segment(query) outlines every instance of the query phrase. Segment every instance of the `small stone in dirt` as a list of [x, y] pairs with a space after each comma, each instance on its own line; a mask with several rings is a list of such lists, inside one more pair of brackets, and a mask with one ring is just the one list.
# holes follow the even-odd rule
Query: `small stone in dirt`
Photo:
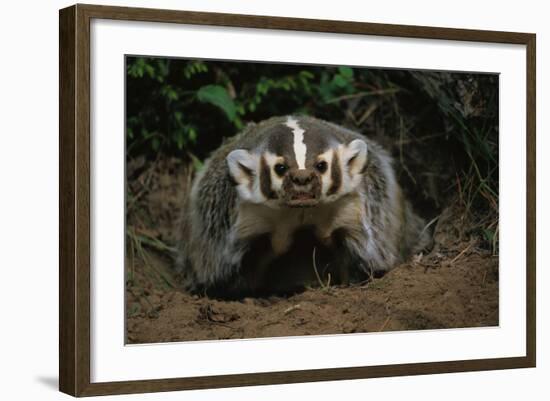
[[147, 298], [145, 297], [143, 297], [139, 299], [139, 302], [141, 306], [142, 310], [148, 310], [152, 307], [151, 306], [147, 300]]
[[172, 302], [174, 298], [174, 292], [171, 292], [167, 294], [163, 297], [166, 299], [166, 302]]
[[151, 304], [156, 305], [160, 304], [161, 300], [159, 296], [155, 294], [154, 294], [149, 297], [149, 302], [150, 300]]
[[198, 321], [207, 321], [217, 323], [225, 323], [234, 321], [239, 319], [241, 317], [237, 314], [228, 312], [228, 313], [215, 309], [209, 304], [205, 305], [199, 307]]
[[443, 296], [444, 299], [448, 299], [454, 296], [454, 293], [451, 291], [446, 291]]

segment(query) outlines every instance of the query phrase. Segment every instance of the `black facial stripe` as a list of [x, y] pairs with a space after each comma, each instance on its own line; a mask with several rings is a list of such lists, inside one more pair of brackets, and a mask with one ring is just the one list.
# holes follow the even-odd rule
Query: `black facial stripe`
[[314, 133], [308, 134], [307, 130], [304, 136], [304, 142], [306, 146], [306, 166], [313, 166], [317, 163], [319, 155], [327, 151], [329, 144], [327, 140], [321, 135]]
[[341, 186], [342, 182], [342, 174], [339, 161], [339, 157], [337, 152], [333, 152], [333, 156], [331, 164], [331, 178], [332, 182], [330, 187], [328, 191], [327, 190], [327, 195], [331, 195], [336, 194], [339, 190]]
[[306, 165], [308, 168], [312, 167], [317, 163], [319, 155], [326, 152], [334, 143], [334, 137], [329, 129], [323, 125], [313, 123], [306, 119], [298, 119], [298, 124], [304, 131], [303, 140], [306, 147]]
[[291, 168], [297, 167], [296, 157], [294, 153], [293, 140], [294, 142], [294, 135], [292, 129], [284, 123], [282, 123], [270, 129], [268, 136], [268, 141], [266, 150], [273, 154], [283, 157], [286, 165]]
[[277, 194], [272, 190], [271, 185], [271, 176], [270, 167], [267, 162], [264, 156], [262, 154], [260, 165], [260, 189], [264, 196], [268, 199], [277, 199]]

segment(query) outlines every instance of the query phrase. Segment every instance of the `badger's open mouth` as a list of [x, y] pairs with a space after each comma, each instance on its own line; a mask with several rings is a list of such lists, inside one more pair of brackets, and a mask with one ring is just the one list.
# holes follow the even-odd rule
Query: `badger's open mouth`
[[315, 197], [313, 194], [305, 192], [297, 192], [299, 193], [295, 193], [291, 198], [291, 200], [306, 200], [315, 199]]
[[315, 174], [308, 183], [295, 183], [288, 174], [283, 181], [283, 198], [287, 207], [313, 207], [319, 204], [321, 196], [321, 184], [319, 179]]
[[318, 199], [315, 195], [310, 192], [295, 192], [289, 197], [287, 201], [287, 205], [291, 207], [310, 207], [314, 206], [318, 204]]

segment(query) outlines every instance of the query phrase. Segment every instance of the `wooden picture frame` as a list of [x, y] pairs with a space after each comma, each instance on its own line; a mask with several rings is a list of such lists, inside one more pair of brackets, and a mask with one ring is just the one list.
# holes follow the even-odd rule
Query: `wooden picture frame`
[[[59, 209], [60, 223], [59, 362], [59, 387], [62, 392], [75, 396], [85, 396], [273, 384], [351, 379], [534, 367], [536, 362], [535, 265], [536, 236], [535, 139], [535, 64], [536, 39], [535, 34], [335, 21], [276, 17], [178, 11], [87, 5], [80, 4], [60, 10], [59, 20], [60, 34], [60, 101], [59, 110], [60, 132], [60, 194]], [[102, 19], [249, 28], [335, 33], [429, 39], [526, 45], [527, 99], [526, 139], [527, 151], [526, 282], [526, 356], [514, 357], [390, 365], [273, 372], [94, 383], [90, 379], [90, 316], [90, 79], [90, 21], [95, 18]]]

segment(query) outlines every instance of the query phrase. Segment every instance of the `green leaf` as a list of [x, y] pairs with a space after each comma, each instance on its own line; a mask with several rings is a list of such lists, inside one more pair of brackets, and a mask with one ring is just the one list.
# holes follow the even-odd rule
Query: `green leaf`
[[241, 119], [237, 116], [233, 123], [238, 130], [242, 130], [240, 129], [244, 128], [244, 125]]
[[152, 138], [152, 146], [153, 150], [158, 151], [158, 150], [160, 147], [160, 141], [157, 137], [153, 137], [155, 138]]
[[204, 165], [202, 161], [193, 154], [192, 153], [188, 153], [192, 161], [193, 166], [196, 172], [200, 171], [203, 167]]
[[200, 88], [197, 93], [198, 100], [204, 103], [209, 103], [214, 105], [218, 107], [223, 110], [230, 121], [234, 120], [236, 116], [236, 107], [233, 100], [229, 95], [226, 89], [219, 85], [207, 85]]
[[144, 64], [144, 68], [145, 72], [149, 75], [150, 78], [154, 78], [155, 76], [155, 71], [154, 67], [148, 64]]
[[348, 80], [351, 80], [353, 77], [354, 73], [352, 68], [344, 66], [339, 66], [341, 67], [338, 67], [339, 74], [343, 77]]
[[178, 100], [179, 96], [177, 92], [174, 88], [169, 85], [164, 85], [161, 89], [161, 93], [170, 101], [174, 101]]
[[176, 139], [176, 143], [179, 150], [182, 150], [185, 144], [185, 139], [184, 135], [182, 131], [178, 131], [175, 135]]
[[348, 83], [345, 78], [341, 75], [335, 75], [333, 78], [333, 84], [341, 88], [347, 86]]
[[192, 143], [195, 143], [197, 138], [197, 134], [196, 130], [192, 127], [190, 127], [188, 131], [188, 135], [189, 139]]

